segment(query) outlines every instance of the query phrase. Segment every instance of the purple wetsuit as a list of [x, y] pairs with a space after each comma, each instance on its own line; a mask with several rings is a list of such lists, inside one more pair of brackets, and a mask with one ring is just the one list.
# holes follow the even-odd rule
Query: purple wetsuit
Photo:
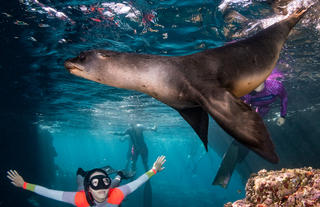
[[257, 113], [258, 113], [263, 117], [269, 112], [270, 108], [270, 104], [274, 102], [278, 96], [281, 100], [281, 117], [285, 117], [287, 113], [287, 94], [285, 89], [281, 82], [275, 79], [268, 79], [265, 81], [265, 85], [264, 89], [260, 92], [256, 92], [254, 91], [240, 98], [245, 102], [255, 109]]

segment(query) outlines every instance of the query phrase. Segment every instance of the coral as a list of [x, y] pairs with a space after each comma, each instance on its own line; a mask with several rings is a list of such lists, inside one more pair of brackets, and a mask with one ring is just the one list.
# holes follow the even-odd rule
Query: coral
[[284, 169], [277, 171], [273, 171], [261, 170], [256, 174], [251, 175], [246, 185], [246, 198], [242, 200], [239, 200], [233, 203], [229, 202], [223, 206], [228, 207], [301, 207], [320, 207], [320, 170], [309, 167], [308, 168], [294, 169]]

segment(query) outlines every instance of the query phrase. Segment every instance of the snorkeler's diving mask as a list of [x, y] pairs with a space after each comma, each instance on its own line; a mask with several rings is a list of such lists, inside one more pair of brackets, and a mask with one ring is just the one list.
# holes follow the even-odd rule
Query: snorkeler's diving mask
[[105, 175], [96, 175], [92, 177], [91, 177], [89, 182], [90, 182], [89, 184], [90, 186], [93, 190], [108, 189], [111, 183], [111, 181], [109, 177]]

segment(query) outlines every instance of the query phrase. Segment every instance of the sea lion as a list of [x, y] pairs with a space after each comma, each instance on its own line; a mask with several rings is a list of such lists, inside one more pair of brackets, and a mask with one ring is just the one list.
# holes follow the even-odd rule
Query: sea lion
[[294, 25], [298, 22], [306, 11], [306, 8], [297, 11], [285, 19], [263, 30], [248, 38], [220, 47], [184, 56], [165, 56], [142, 54], [119, 52], [107, 50], [91, 50], [83, 52], [77, 57], [65, 60], [64, 66], [74, 75], [114, 87], [140, 91], [153, 97], [177, 110], [180, 114], [192, 127], [207, 148], [208, 138], [208, 112], [221, 127], [238, 141], [270, 162], [275, 163], [279, 160], [268, 132], [261, 117], [238, 98], [249, 93], [264, 82], [275, 66], [282, 47]]

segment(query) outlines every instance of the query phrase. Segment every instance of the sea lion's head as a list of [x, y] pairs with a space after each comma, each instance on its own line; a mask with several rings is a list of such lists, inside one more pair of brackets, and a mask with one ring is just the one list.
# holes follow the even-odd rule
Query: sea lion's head
[[113, 52], [105, 50], [91, 50], [87, 51], [84, 51], [80, 53], [77, 57], [73, 58], [67, 59], [64, 63], [65, 68], [72, 74], [83, 78], [98, 82], [102, 82], [101, 77], [104, 77], [109, 57], [110, 58], [113, 54], [114, 56]]

